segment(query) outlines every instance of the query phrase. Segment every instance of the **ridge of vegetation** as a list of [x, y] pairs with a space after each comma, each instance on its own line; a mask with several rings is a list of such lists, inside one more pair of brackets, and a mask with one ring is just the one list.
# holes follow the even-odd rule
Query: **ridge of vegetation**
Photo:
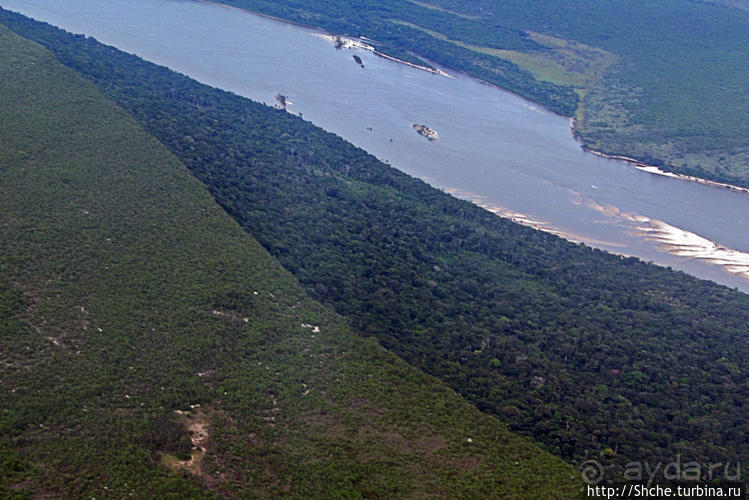
[[[355, 336], [342, 318], [311, 300], [293, 277], [224, 212], [182, 164], [128, 115], [72, 70], [59, 63], [50, 52], [0, 26], [0, 323], [0, 496], [4, 498], [129, 498], [290, 497], [294, 498], [493, 497], [571, 497], [579, 491], [579, 476], [574, 469], [464, 401], [437, 379], [417, 371], [373, 341]], [[74, 44], [95, 42], [61, 36]]]
[[691, 0], [570, 0], [436, 0], [413, 2], [370, 0], [353, 3], [342, 0], [309, 1], [305, 0], [216, 0], [217, 2], [323, 28], [331, 32], [373, 38], [382, 52], [413, 61], [422, 57], [522, 95], [564, 116], [575, 116], [575, 133], [587, 148], [609, 154], [625, 156], [678, 173], [749, 187], [749, 122], [745, 118], [749, 112], [749, 72], [744, 61], [749, 60], [749, 14], [746, 2], [720, 1], [732, 8]]
[[516, 224], [432, 188], [380, 162], [363, 151], [297, 117], [209, 87], [86, 38], [77, 36], [4, 12], [1, 22], [47, 46], [62, 62], [79, 71], [130, 113], [188, 166], [232, 216], [298, 278], [307, 291], [345, 316], [362, 336], [376, 336], [385, 347], [441, 379], [484, 410], [499, 416], [519, 431], [542, 442], [556, 455], [578, 461], [594, 458], [613, 468], [633, 460], [670, 461], [678, 454], [686, 461], [734, 463], [749, 453], [744, 403], [748, 399], [749, 296], [690, 276], [585, 247]]

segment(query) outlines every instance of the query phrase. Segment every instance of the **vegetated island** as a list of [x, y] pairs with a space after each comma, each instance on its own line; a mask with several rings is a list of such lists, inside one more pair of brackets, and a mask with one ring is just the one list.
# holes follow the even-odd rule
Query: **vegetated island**
[[362, 60], [360, 56], [356, 55], [353, 55], [353, 58], [356, 63], [362, 68], [364, 68], [364, 65]]
[[425, 137], [432, 142], [438, 140], [439, 136], [437, 132], [426, 125], [420, 124], [413, 124], [412, 126], [415, 131], [419, 134]]

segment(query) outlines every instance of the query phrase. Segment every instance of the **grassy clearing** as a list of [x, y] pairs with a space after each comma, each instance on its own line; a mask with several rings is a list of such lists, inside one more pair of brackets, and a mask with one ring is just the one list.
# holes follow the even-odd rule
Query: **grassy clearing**
[[419, 30], [439, 40], [448, 42], [475, 52], [488, 55], [514, 63], [522, 69], [530, 72], [536, 79], [566, 86], [572, 86], [583, 96], [603, 75], [607, 69], [617, 61], [617, 57], [609, 52], [572, 41], [537, 33], [530, 33], [530, 38], [549, 49], [544, 51], [525, 51], [501, 49], [485, 46], [475, 45], [457, 40], [453, 40], [441, 33], [401, 20], [390, 20], [395, 24]]

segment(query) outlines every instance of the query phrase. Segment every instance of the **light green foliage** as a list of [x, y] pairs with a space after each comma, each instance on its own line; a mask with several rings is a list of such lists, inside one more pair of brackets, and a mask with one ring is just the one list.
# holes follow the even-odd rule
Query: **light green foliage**
[[536, 79], [574, 88], [578, 94], [584, 96], [593, 85], [598, 82], [608, 68], [616, 62], [617, 58], [614, 54], [579, 43], [542, 34], [531, 33], [529, 37], [550, 50], [512, 50], [474, 45], [458, 40], [452, 40], [441, 33], [423, 28], [415, 24], [399, 20], [391, 20], [392, 23], [417, 29], [437, 39], [448, 42], [481, 54], [485, 54], [514, 63], [520, 68], [529, 71]]

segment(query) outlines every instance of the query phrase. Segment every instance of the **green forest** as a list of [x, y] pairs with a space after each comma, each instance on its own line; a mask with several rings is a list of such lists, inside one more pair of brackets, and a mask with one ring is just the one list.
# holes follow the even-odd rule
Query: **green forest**
[[749, 10], [743, 2], [706, 2], [691, 0], [459, 0], [368, 0], [353, 3], [341, 0], [217, 0], [223, 3], [322, 28], [333, 33], [371, 37], [379, 51], [410, 61], [435, 63], [494, 84], [537, 102], [562, 115], [575, 117], [575, 132], [586, 147], [609, 154], [626, 156], [678, 173], [749, 187], [749, 121], [745, 120], [749, 110]]
[[[346, 319], [311, 299], [297, 280], [216, 204], [208, 191], [175, 156], [89, 81], [60, 63], [47, 49], [0, 27], [0, 299], [0, 498], [302, 498], [487, 497], [522, 498], [529, 488], [548, 498], [567, 498], [579, 492], [580, 476], [573, 468], [462, 399], [438, 379], [413, 368], [373, 340], [354, 335]], [[84, 40], [3, 13], [3, 23], [21, 22], [72, 48]], [[96, 66], [115, 63], [94, 53], [103, 48], [90, 40]]]
[[749, 296], [632, 258], [608, 254], [512, 223], [464, 201], [457, 200], [376, 160], [365, 152], [299, 118], [207, 86], [114, 49], [5, 12], [0, 19], [19, 34], [44, 44], [60, 61], [87, 78], [159, 140], [204, 184], [216, 201], [296, 277], [309, 295], [336, 310], [361, 337], [373, 339], [411, 364], [442, 380], [480, 409], [506, 422], [510, 429], [540, 442], [548, 451], [575, 464], [594, 457], [615, 471], [631, 460], [669, 461], [677, 455], [701, 462], [736, 462], [749, 451], [744, 437], [749, 430], [743, 406], [747, 398]]
[[[0, 497], [122, 497], [132, 494], [163, 497], [528, 497], [569, 498], [577, 494], [581, 477], [574, 467], [595, 458], [613, 478], [632, 460], [736, 464], [748, 455], [749, 295], [667, 269], [603, 252], [519, 225], [432, 188], [296, 116], [205, 85], [97, 42], [0, 10], [0, 176]], [[714, 160], [710, 147], [725, 145], [725, 173], [742, 148], [739, 97], [733, 129], [709, 128], [727, 112], [723, 101], [705, 116], [703, 143], [690, 134], [689, 99], [702, 99], [707, 76], [686, 95], [676, 82], [651, 106], [645, 98], [674, 75], [646, 75], [648, 64], [662, 64], [649, 50], [657, 44], [683, 60], [708, 58], [719, 24], [735, 50], [716, 59], [714, 77], [743, 57], [743, 12], [695, 2], [663, 1], [664, 13], [701, 23], [696, 47], [679, 49], [676, 22], [654, 39], [627, 31], [639, 14], [643, 25], [664, 21], [643, 2], [601, 2], [601, 12], [591, 15], [589, 2], [573, 2], [585, 23], [570, 23], [544, 2], [504, 2], [363, 3], [354, 16], [345, 3], [262, 4], [271, 13], [340, 33], [369, 35], [375, 8], [380, 50], [421, 63], [472, 64], [506, 76], [496, 81], [563, 114], [577, 113], [579, 134], [597, 149], [630, 154], [640, 145], [647, 161], [669, 168], [688, 136], [698, 155]], [[742, 183], [704, 164], [697, 170], [685, 163], [683, 172]], [[417, 34], [424, 43], [424, 53], [403, 45]], [[618, 27], [600, 24], [616, 13], [623, 19]], [[606, 110], [618, 119], [616, 128], [602, 118]], [[668, 154], [655, 147], [672, 136]], [[507, 62], [506, 70], [495, 72], [497, 58]], [[710, 98], [730, 99], [720, 88]]]

